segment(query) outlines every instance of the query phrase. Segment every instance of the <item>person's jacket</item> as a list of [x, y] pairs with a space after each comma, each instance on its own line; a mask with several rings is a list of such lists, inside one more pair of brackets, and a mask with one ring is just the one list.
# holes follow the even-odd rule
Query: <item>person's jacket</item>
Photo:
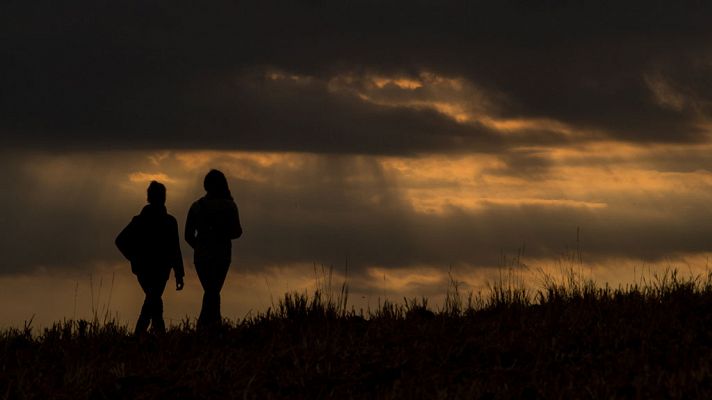
[[137, 275], [150, 274], [168, 278], [171, 268], [175, 271], [175, 278], [184, 277], [184, 271], [179, 239], [179, 233], [176, 219], [167, 212], [165, 206], [158, 206], [149, 204], [144, 207], [139, 215], [135, 216], [131, 221], [121, 232], [116, 239], [115, 244], [121, 252], [131, 263], [132, 272]]
[[239, 238], [242, 234], [242, 230], [237, 206], [231, 198], [215, 197], [206, 195], [192, 204], [187, 217], [185, 229], [185, 239], [194, 250], [194, 260], [197, 265], [216, 263], [231, 263], [231, 240]]

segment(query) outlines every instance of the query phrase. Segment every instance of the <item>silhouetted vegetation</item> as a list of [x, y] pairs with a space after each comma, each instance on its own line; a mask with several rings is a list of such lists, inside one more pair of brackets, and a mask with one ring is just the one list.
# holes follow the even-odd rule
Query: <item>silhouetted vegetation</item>
[[427, 299], [408, 299], [401, 303], [385, 302], [375, 310], [350, 310], [346, 284], [336, 293], [318, 290], [311, 295], [289, 293], [272, 309], [248, 319], [209, 330], [197, 330], [190, 321], [170, 328], [165, 334], [133, 337], [126, 327], [110, 322], [65, 321], [35, 334], [30, 327], [6, 330], [0, 334], [0, 396], [7, 398], [117, 399], [122, 398], [462, 398], [712, 398], [712, 276], [681, 278], [673, 271], [650, 280], [622, 288], [601, 287], [572, 275], [564, 281], [547, 280], [541, 290], [533, 293], [505, 278], [491, 286], [489, 293], [462, 295], [456, 282], [451, 285], [445, 304], [438, 310], [427, 306]]

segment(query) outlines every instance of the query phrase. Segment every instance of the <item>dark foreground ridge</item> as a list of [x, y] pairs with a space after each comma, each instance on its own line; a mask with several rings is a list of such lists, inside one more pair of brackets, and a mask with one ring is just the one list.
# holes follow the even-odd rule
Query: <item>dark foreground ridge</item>
[[328, 296], [318, 292], [313, 295], [287, 295], [273, 311], [211, 331], [198, 331], [188, 322], [161, 335], [131, 336], [126, 327], [112, 323], [66, 322], [33, 334], [30, 328], [3, 331], [0, 337], [0, 396], [7, 398], [63, 398], [70, 399], [171, 398], [176, 399], [241, 398], [254, 399], [277, 398], [471, 398], [475, 399], [528, 398], [712, 398], [712, 281], [710, 277], [680, 280], [672, 272], [647, 285], [613, 289], [586, 283], [549, 284], [536, 294], [506, 285], [495, 285], [489, 295], [465, 299], [452, 290], [443, 309], [432, 313], [423, 300], [397, 305], [389, 302], [366, 314], [345, 308], [346, 296]]

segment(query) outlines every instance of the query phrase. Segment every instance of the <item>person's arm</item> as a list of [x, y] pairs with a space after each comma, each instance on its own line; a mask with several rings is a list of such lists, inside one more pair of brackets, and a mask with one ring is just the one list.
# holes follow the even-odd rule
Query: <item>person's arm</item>
[[135, 248], [135, 234], [134, 230], [135, 222], [135, 217], [119, 234], [115, 240], [115, 244], [119, 250], [126, 259], [130, 261], [134, 258]]
[[184, 234], [186, 242], [194, 249], [196, 245], [196, 209], [195, 211], [196, 206], [194, 203], [190, 208], [186, 220], [185, 229]]
[[180, 247], [180, 242], [177, 221], [172, 217], [172, 227], [173, 235], [172, 241], [174, 249], [174, 259], [172, 265], [176, 282], [176, 290], [182, 290], [184, 285], [183, 276], [184, 278], [184, 269], [182, 255]]
[[232, 222], [230, 238], [232, 239], [236, 239], [240, 237], [241, 236], [243, 232], [240, 221], [238, 208], [236, 204], [234, 203], [233, 202], [234, 208], [234, 217]]

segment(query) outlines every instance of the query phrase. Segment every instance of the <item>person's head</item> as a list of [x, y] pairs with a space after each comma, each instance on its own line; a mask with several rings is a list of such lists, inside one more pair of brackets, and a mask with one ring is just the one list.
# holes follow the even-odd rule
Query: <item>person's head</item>
[[154, 205], [158, 205], [160, 206], [165, 205], [166, 197], [166, 189], [164, 185], [156, 181], [151, 181], [148, 187], [147, 192], [147, 199], [150, 204]]
[[204, 188], [208, 195], [221, 198], [232, 198], [225, 175], [220, 171], [215, 169], [211, 169], [206, 175], [204, 181]]

